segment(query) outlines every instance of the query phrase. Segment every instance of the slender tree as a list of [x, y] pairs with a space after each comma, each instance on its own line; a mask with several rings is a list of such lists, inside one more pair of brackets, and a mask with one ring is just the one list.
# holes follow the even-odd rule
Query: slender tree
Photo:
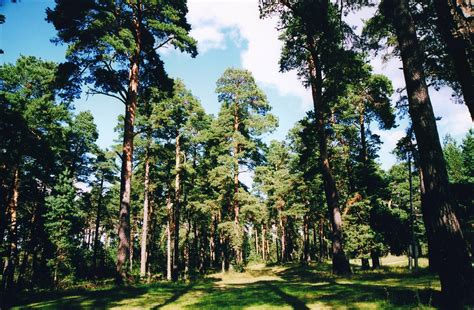
[[119, 240], [117, 262], [117, 283], [123, 283], [126, 279], [125, 263], [129, 254], [130, 240], [130, 210], [134, 125], [138, 102], [140, 75], [145, 71], [154, 71], [157, 81], [164, 81], [165, 73], [157, 49], [167, 44], [196, 56], [195, 41], [188, 36], [190, 27], [185, 18], [187, 12], [186, 1], [177, 2], [144, 0], [112, 2], [101, 0], [91, 0], [72, 3], [66, 0], [56, 0], [56, 6], [52, 9], [47, 9], [47, 20], [53, 23], [59, 34], [55, 42], [69, 44], [67, 63], [63, 64], [62, 71], [68, 78], [65, 86], [77, 86], [84, 83], [90, 86], [89, 93], [107, 95], [117, 99], [125, 104], [125, 112], [122, 157], [120, 203]]

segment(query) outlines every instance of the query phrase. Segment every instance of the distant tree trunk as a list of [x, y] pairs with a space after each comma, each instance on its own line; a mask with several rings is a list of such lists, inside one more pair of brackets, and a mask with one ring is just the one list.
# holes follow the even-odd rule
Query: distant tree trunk
[[132, 272], [133, 270], [134, 249], [134, 236], [136, 229], [136, 217], [132, 217], [131, 221], [132, 221], [130, 233], [130, 238], [129, 257], [129, 271]]
[[372, 268], [375, 269], [379, 269], [381, 265], [380, 262], [380, 255], [378, 251], [371, 251]]
[[[429, 227], [426, 225], [426, 233], [428, 244], [428, 257], [429, 267], [428, 267], [431, 272], [438, 272], [440, 263], [435, 241], [433, 238], [434, 234], [432, 232], [428, 232]], [[426, 204], [424, 196], [425, 194], [424, 182], [423, 177], [423, 172], [420, 166], [419, 171], [420, 189], [421, 203], [421, 207], [423, 218], [424, 223], [428, 223], [429, 219], [426, 215], [430, 214], [429, 213], [429, 208]]]
[[191, 229], [191, 224], [188, 218], [188, 221], [185, 226], [186, 228], [186, 232], [184, 246], [184, 273], [184, 277], [185, 279], [189, 279], [190, 271], [190, 246], [189, 237]]
[[254, 229], [255, 227], [255, 244], [256, 254], [258, 257], [259, 253], [259, 240], [258, 233], [258, 229], [255, 225]]
[[96, 277], [99, 271], [97, 267], [97, 258], [99, 247], [99, 232], [101, 217], [102, 208], [103, 190], [104, 180], [104, 176], [102, 173], [99, 189], [99, 196], [97, 202], [97, 209], [95, 225], [94, 246], [93, 255], [93, 257], [94, 271]]
[[265, 240], [266, 230], [266, 226], [264, 225], [262, 225], [262, 237], [261, 235], [262, 243], [262, 257], [263, 261], [265, 261], [267, 260], [266, 253], [266, 248], [265, 244], [266, 244]]
[[283, 221], [281, 206], [280, 207], [278, 211], [279, 215], [279, 223], [281, 234], [281, 260], [282, 262], [286, 262], [288, 257], [287, 256], [286, 236], [286, 232], [285, 225]]
[[316, 229], [317, 222], [314, 222], [312, 226], [312, 234], [313, 244], [312, 251], [311, 251], [314, 258], [314, 260], [318, 260], [318, 256], [317, 243], [318, 245], [317, 238], [317, 227]]
[[[232, 202], [234, 214], [234, 219], [235, 225], [239, 226], [239, 217], [240, 209], [238, 197], [239, 187], [239, 161], [240, 145], [237, 139], [236, 140], [234, 136], [233, 147], [233, 173], [234, 171], [233, 180], [233, 200]], [[239, 112], [238, 100], [235, 98], [234, 118], [233, 123], [233, 127], [234, 135], [239, 132], [240, 122], [239, 116], [238, 112]], [[236, 249], [236, 261], [238, 264], [243, 262], [241, 261], [242, 255], [242, 248], [239, 244]]]
[[303, 240], [304, 244], [303, 255], [303, 260], [305, 264], [310, 262], [311, 258], [310, 257], [310, 252], [309, 254], [310, 246], [309, 228], [308, 219], [308, 215], [304, 215], [303, 224]]
[[144, 190], [143, 220], [142, 232], [141, 241], [141, 246], [140, 269], [140, 277], [146, 277], [147, 255], [147, 240], [148, 236], [149, 208], [149, 172], [150, 168], [149, 157], [149, 151], [151, 140], [150, 134], [149, 136], [146, 149], [145, 160]]
[[369, 259], [367, 258], [361, 258], [361, 266], [362, 270], [368, 270], [370, 267], [369, 263]]
[[453, 63], [457, 78], [460, 84], [465, 102], [470, 112], [471, 118], [474, 122], [474, 79], [473, 75], [474, 69], [474, 53], [473, 38], [474, 26], [472, 20], [473, 16], [472, 7], [472, 2], [469, 2], [463, 7], [462, 1], [450, 0], [435, 0], [434, 2], [438, 18], [436, 20], [440, 31], [447, 45], [447, 50]]
[[7, 266], [5, 267], [2, 279], [3, 283], [3, 287], [7, 294], [12, 291], [14, 283], [14, 279], [15, 269], [18, 262], [17, 227], [17, 211], [19, 194], [20, 180], [20, 168], [18, 164], [14, 168], [13, 182], [11, 190], [11, 194], [9, 195], [8, 210], [9, 217], [8, 234], [8, 240], [9, 244]]
[[324, 242], [324, 218], [322, 218], [320, 219], [319, 228], [319, 235], [320, 257], [319, 259], [322, 263], [324, 260], [326, 255], [325, 254], [325, 247], [326, 249]]
[[177, 281], [179, 276], [179, 239], [180, 217], [180, 203], [181, 185], [180, 181], [181, 167], [180, 158], [181, 154], [180, 143], [180, 134], [177, 134], [175, 141], [175, 169], [176, 173], [175, 178], [174, 208], [174, 245], [173, 266], [172, 277], [173, 281]]
[[[234, 137], [233, 146], [233, 171], [234, 169], [233, 184], [234, 188], [233, 189], [234, 193], [233, 200], [234, 218], [235, 224], [239, 225], [239, 204], [238, 200], [239, 180], [239, 164], [238, 160], [239, 152], [239, 142]], [[234, 134], [239, 132], [240, 121], [239, 120], [237, 99], [235, 103], [234, 116], [234, 121], [233, 126]]]
[[472, 280], [472, 269], [466, 244], [461, 231], [459, 223], [454, 212], [456, 205], [451, 199], [446, 165], [440, 143], [434, 116], [423, 71], [422, 53], [416, 36], [415, 27], [407, 0], [385, 0], [384, 8], [395, 28], [402, 60], [409, 104], [409, 112], [411, 117], [420, 155], [420, 164], [422, 169], [425, 188], [424, 203], [424, 217], [427, 231], [436, 241], [435, 249], [440, 255], [440, 265], [439, 272], [442, 290], [442, 296], [445, 306], [454, 309], [461, 308], [466, 301], [470, 293], [469, 291]]
[[166, 227], [167, 243], [167, 280], [171, 281], [172, 279], [172, 242], [171, 238], [172, 224], [173, 220], [172, 219], [172, 204], [170, 196], [170, 194], [168, 194], [166, 206], [167, 206], [167, 223]]
[[319, 157], [322, 173], [327, 205], [329, 210], [329, 215], [332, 227], [332, 263], [333, 273], [340, 275], [351, 273], [349, 262], [345, 255], [343, 248], [342, 231], [342, 221], [339, 203], [339, 194], [337, 190], [336, 183], [332, 174], [330, 164], [327, 145], [326, 126], [324, 119], [324, 114], [325, 108], [322, 99], [322, 73], [319, 65], [318, 56], [313, 38], [308, 37], [308, 45], [311, 51], [311, 55], [309, 60], [310, 66], [309, 70], [314, 109], [319, 151]]

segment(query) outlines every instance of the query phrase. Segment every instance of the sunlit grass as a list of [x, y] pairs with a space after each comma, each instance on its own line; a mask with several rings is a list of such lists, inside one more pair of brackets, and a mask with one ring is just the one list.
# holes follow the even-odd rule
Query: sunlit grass
[[17, 308], [101, 308], [124, 309], [151, 308], [176, 309], [196, 308], [205, 309], [332, 309], [371, 309], [394, 308], [432, 308], [438, 304], [440, 286], [437, 277], [422, 269], [417, 273], [411, 273], [405, 268], [393, 264], [387, 266], [382, 260], [383, 269], [375, 271], [361, 271], [354, 265], [355, 274], [349, 277], [336, 277], [332, 275], [328, 264], [312, 265], [308, 267], [295, 264], [283, 266], [250, 265], [245, 272], [214, 273], [205, 278], [189, 282], [181, 282], [177, 283], [161, 282], [149, 285], [140, 285], [124, 288], [97, 288], [60, 292], [48, 292], [25, 295], [17, 301]]

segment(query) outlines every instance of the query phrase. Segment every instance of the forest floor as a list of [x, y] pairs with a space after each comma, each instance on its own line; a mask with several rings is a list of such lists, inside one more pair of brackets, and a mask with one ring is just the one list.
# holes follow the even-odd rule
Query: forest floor
[[71, 290], [59, 292], [45, 292], [25, 295], [17, 298], [16, 309], [27, 308], [56, 308], [72, 309], [76, 308], [155, 309], [179, 309], [183, 308], [200, 309], [338, 309], [435, 308], [438, 303], [440, 287], [438, 278], [422, 268], [416, 273], [409, 272], [405, 266], [406, 260], [389, 258], [382, 261], [384, 268], [374, 271], [362, 271], [354, 264], [355, 274], [349, 277], [334, 277], [330, 272], [330, 264], [311, 265], [307, 267], [294, 264], [281, 266], [250, 265], [243, 273], [230, 272], [225, 274], [219, 273], [212, 274], [202, 279], [186, 282], [171, 283], [165, 282], [121, 288], [110, 287], [91, 290]]

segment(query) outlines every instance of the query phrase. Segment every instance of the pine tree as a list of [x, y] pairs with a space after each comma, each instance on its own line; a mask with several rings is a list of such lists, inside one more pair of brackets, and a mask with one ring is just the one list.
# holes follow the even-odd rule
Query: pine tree
[[191, 29], [185, 18], [187, 12], [186, 1], [175, 2], [167, 1], [144, 0], [112, 2], [103, 0], [88, 0], [75, 3], [65, 0], [56, 0], [56, 8], [47, 10], [47, 20], [53, 23], [59, 34], [56, 42], [68, 44], [67, 62], [60, 67], [65, 77], [64, 87], [77, 95], [77, 87], [83, 83], [90, 86], [90, 93], [107, 95], [117, 99], [125, 104], [125, 111], [122, 156], [119, 237], [120, 238], [117, 262], [117, 283], [123, 283], [126, 279], [125, 265], [130, 249], [130, 207], [134, 125], [139, 97], [140, 81], [144, 74], [153, 74], [157, 83], [164, 87], [166, 83], [166, 76], [157, 49], [167, 44], [171, 45], [194, 56], [196, 55], [195, 41], [187, 35]]

